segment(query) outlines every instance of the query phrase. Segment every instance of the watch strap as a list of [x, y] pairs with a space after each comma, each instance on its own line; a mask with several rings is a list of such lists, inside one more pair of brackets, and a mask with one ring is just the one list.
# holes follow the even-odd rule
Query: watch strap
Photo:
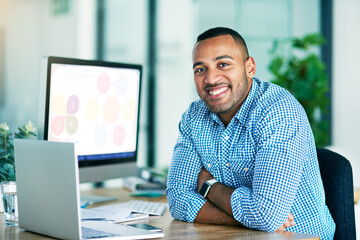
[[219, 182], [215, 179], [212, 179], [205, 181], [211, 186], [216, 183]]
[[206, 197], [209, 192], [212, 185], [218, 182], [216, 179], [212, 179], [205, 181], [202, 186], [199, 192], [203, 197], [203, 198], [207, 198]]

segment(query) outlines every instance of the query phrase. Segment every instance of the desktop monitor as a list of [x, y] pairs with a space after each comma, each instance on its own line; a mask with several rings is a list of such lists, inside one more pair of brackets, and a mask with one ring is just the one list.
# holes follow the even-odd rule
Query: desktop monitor
[[101, 182], [108, 179], [132, 176], [137, 174], [136, 160], [138, 147], [138, 136], [140, 92], [142, 69], [141, 65], [56, 57], [44, 57], [42, 63], [40, 97], [39, 136], [48, 141], [75, 142], [75, 149], [78, 159], [81, 183], [90, 182]]

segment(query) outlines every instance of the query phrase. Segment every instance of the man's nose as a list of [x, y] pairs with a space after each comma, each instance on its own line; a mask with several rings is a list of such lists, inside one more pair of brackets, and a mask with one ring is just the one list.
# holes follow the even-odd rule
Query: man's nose
[[210, 84], [214, 84], [220, 80], [221, 78], [221, 76], [218, 70], [216, 69], [208, 69], [207, 72], [205, 80], [206, 83]]

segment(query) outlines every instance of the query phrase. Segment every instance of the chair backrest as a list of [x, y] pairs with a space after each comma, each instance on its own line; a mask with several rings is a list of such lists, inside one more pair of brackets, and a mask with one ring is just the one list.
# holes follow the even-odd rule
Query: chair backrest
[[325, 192], [326, 199], [326, 203], [335, 222], [336, 228], [334, 239], [337, 240], [347, 240], [356, 239], [354, 205], [354, 196], [353, 181], [352, 168], [350, 162], [344, 157], [339, 154], [324, 148], [318, 148], [317, 152], [320, 170]]

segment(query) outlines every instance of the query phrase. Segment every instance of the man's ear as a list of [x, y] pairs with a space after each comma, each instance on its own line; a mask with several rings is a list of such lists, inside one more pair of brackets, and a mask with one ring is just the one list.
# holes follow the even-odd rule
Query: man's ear
[[248, 57], [248, 58], [245, 63], [246, 73], [247, 73], [247, 77], [251, 78], [255, 76], [256, 70], [256, 65], [253, 57]]

